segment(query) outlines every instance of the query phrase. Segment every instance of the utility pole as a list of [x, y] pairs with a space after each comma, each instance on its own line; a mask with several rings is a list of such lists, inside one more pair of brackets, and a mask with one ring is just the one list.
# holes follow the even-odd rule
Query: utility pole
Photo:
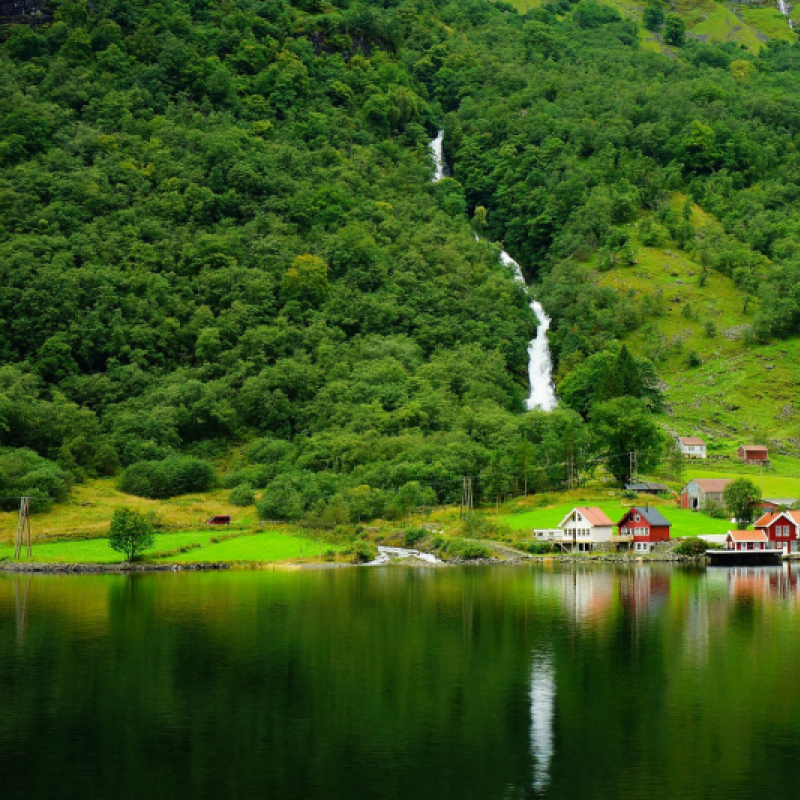
[[22, 549], [24, 544], [26, 551], [27, 558], [32, 558], [30, 518], [30, 510], [29, 497], [22, 497], [21, 500], [16, 533], [15, 538], [15, 545], [14, 558], [17, 559], [21, 558]]
[[637, 459], [637, 455], [636, 451], [629, 451], [629, 482], [633, 484], [638, 468]]
[[464, 476], [462, 479], [462, 495], [460, 511], [460, 519], [463, 519], [465, 515], [468, 516], [474, 512], [473, 489], [471, 476]]

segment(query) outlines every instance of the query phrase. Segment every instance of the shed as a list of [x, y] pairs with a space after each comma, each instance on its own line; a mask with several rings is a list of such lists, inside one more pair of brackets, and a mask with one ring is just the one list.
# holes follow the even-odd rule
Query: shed
[[706, 508], [709, 503], [723, 504], [723, 493], [726, 486], [731, 483], [733, 479], [691, 479], [681, 491], [681, 509], [700, 510]]
[[629, 491], [633, 491], [640, 494], [654, 494], [669, 493], [670, 491], [669, 487], [662, 483], [642, 481], [636, 482], [629, 482], [624, 485], [624, 488]]
[[231, 515], [215, 515], [208, 519], [206, 523], [208, 525], [229, 525], [231, 522]]
[[738, 449], [738, 456], [739, 460], [745, 463], [767, 466], [769, 465], [768, 448], [761, 445], [751, 445], [747, 446], [740, 446]]

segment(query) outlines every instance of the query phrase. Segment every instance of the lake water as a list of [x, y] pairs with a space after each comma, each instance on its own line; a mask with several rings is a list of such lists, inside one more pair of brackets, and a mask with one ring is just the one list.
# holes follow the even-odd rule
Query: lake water
[[796, 567], [683, 569], [666, 567], [368, 568], [332, 571], [145, 574], [134, 576], [0, 576], [0, 797], [17, 798], [436, 798], [796, 798], [800, 793], [800, 586]]

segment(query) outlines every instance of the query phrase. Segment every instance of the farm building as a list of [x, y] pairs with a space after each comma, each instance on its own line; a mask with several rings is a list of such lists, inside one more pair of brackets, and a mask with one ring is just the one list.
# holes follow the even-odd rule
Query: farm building
[[703, 440], [697, 437], [679, 437], [678, 442], [679, 448], [683, 456], [692, 459], [704, 459], [707, 457], [706, 450], [706, 445]]
[[738, 450], [738, 457], [741, 462], [751, 464], [769, 466], [768, 448], [760, 445], [751, 445], [749, 446], [740, 446]]
[[645, 481], [637, 481], [635, 482], [629, 482], [624, 485], [625, 490], [636, 492], [638, 494], [655, 494], [668, 493], [670, 492], [669, 487], [662, 483], [649, 482]]
[[767, 513], [754, 523], [754, 528], [764, 533], [774, 549], [781, 549], [790, 552], [798, 550], [800, 534], [800, 511], [784, 511]]
[[726, 486], [731, 483], [732, 479], [691, 479], [681, 491], [681, 508], [695, 510], [705, 509], [709, 503], [723, 505], [723, 493]]
[[671, 524], [656, 508], [647, 507], [634, 507], [629, 510], [618, 523], [620, 537], [626, 539], [632, 544], [632, 550], [640, 552], [651, 552], [656, 543], [669, 540]]
[[770, 513], [789, 508], [797, 503], [797, 498], [764, 498], [758, 504], [764, 514]]
[[726, 539], [726, 550], [764, 550], [768, 549], [768, 540], [766, 535], [761, 531], [737, 530], [728, 532]]

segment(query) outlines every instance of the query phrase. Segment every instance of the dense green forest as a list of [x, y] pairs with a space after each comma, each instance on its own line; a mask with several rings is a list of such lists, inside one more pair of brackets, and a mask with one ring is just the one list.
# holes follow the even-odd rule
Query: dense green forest
[[[660, 406], [654, 371], [614, 341], [647, 319], [646, 302], [597, 287], [596, 272], [631, 258], [624, 225], [645, 215], [639, 234], [676, 242], [762, 299], [755, 337], [792, 336], [800, 323], [798, 158], [800, 47], [770, 45], [758, 57], [735, 47], [687, 43], [668, 56], [640, 50], [635, 23], [592, 1], [549, 3], [527, 16], [488, 0], [369, 2], [202, 0], [163, 3], [63, 0], [48, 25], [5, 25], [0, 53], [0, 441], [6, 463], [1, 490], [63, 497], [71, 481], [132, 467], [140, 488], [173, 470], [178, 455], [212, 460], [241, 445], [237, 470], [225, 480], [264, 489], [263, 514], [276, 519], [315, 514], [335, 522], [458, 497], [463, 474], [482, 474], [485, 497], [558, 482], [577, 458], [588, 470], [596, 458], [638, 445], [644, 466], [657, 462], [662, 445], [649, 414]], [[500, 262], [493, 241], [505, 241], [554, 319], [551, 340], [566, 398], [557, 413], [525, 412], [527, 346], [537, 326], [526, 292]], [[678, 190], [719, 218], [723, 229], [701, 233], [667, 201]], [[442, 125], [452, 176], [433, 185], [428, 142]], [[184, 461], [185, 470], [207, 486], [208, 471]]]

